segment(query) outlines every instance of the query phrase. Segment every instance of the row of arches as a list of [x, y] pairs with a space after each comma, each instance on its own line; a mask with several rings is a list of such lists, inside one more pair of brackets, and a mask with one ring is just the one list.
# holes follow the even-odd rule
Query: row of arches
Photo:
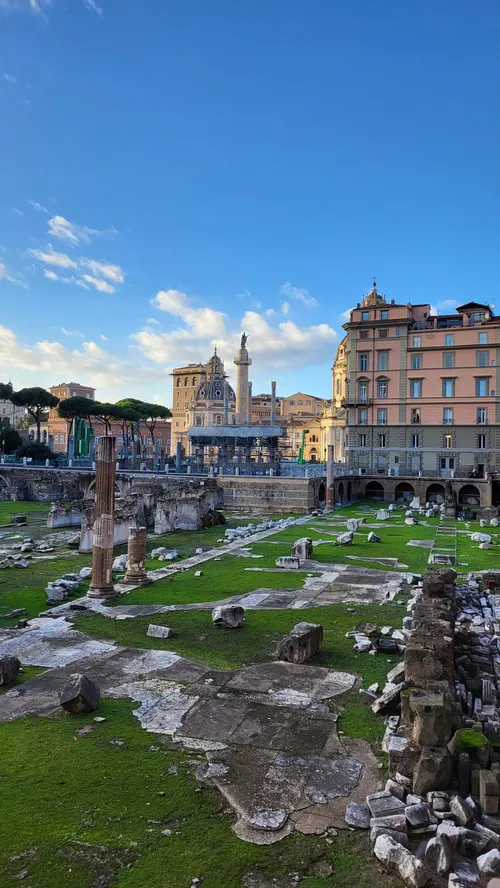
[[340, 481], [337, 487], [337, 498], [336, 496], [337, 501], [344, 503], [350, 502], [352, 498], [352, 483], [349, 479], [346, 483]]
[[[467, 484], [460, 488], [458, 495], [458, 505], [464, 507], [478, 507], [481, 503], [480, 491], [475, 485]], [[425, 497], [426, 502], [441, 504], [445, 502], [445, 489], [443, 485], [439, 483], [434, 483], [427, 486]], [[395, 486], [394, 497], [395, 501], [403, 502], [410, 501], [415, 495], [415, 488], [410, 482], [401, 482]], [[365, 488], [365, 498], [369, 500], [382, 501], [387, 497], [383, 486], [379, 481], [369, 481]]]

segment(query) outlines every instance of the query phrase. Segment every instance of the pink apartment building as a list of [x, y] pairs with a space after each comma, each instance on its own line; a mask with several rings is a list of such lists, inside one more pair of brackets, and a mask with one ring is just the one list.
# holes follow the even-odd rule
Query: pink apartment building
[[484, 478], [486, 474], [500, 471], [500, 321], [488, 305], [472, 302], [460, 306], [450, 315], [433, 315], [429, 304], [397, 304], [378, 293], [374, 283], [373, 289], [351, 313], [350, 321], [344, 325], [347, 335], [346, 406], [348, 427], [346, 452], [349, 465], [363, 474], [438, 477]]

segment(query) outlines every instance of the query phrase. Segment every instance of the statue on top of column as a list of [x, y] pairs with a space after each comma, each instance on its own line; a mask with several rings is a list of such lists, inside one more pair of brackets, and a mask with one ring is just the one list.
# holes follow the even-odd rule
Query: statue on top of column
[[247, 348], [246, 347], [246, 344], [248, 337], [246, 333], [243, 333], [241, 337], [240, 347], [243, 349]]

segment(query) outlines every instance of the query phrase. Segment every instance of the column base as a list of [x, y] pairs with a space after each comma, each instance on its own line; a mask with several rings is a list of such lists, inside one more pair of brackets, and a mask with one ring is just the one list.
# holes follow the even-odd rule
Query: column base
[[151, 585], [153, 581], [146, 575], [135, 576], [131, 575], [130, 576], [126, 576], [121, 580], [120, 585], [143, 586]]
[[94, 599], [112, 598], [117, 596], [114, 586], [107, 586], [100, 587], [89, 587], [87, 597]]

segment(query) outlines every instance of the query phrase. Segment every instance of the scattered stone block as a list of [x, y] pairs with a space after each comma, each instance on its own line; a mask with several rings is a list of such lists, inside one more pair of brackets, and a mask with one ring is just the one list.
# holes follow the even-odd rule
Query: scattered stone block
[[450, 806], [450, 811], [454, 816], [457, 823], [461, 826], [465, 826], [474, 820], [474, 812], [470, 805], [461, 797], [457, 795], [452, 800]]
[[353, 532], [346, 532], [348, 533], [343, 533], [338, 536], [336, 542], [337, 545], [351, 545], [353, 541]]
[[481, 544], [480, 542], [479, 548], [484, 550], [486, 549], [490, 549], [491, 547], [491, 543], [487, 542], [482, 542]]
[[296, 556], [281, 556], [276, 559], [276, 566], [283, 569], [290, 570], [296, 570], [300, 568], [300, 559]]
[[500, 852], [497, 848], [477, 857], [477, 866], [480, 873], [488, 875], [500, 876]]
[[385, 791], [390, 793], [400, 800], [404, 802], [406, 795], [406, 790], [404, 786], [394, 780], [389, 778], [386, 783], [385, 787]]
[[372, 705], [372, 710], [375, 714], [382, 713], [392, 713], [398, 710], [401, 697], [401, 692], [403, 688], [403, 683], [400, 683], [390, 690], [382, 694]]
[[115, 557], [112, 564], [112, 572], [122, 572], [126, 571], [128, 562], [128, 556], [124, 554]]
[[313, 558], [313, 546], [311, 538], [301, 538], [296, 541], [293, 545], [292, 550], [292, 556], [296, 556], [301, 560], [307, 560]]
[[215, 625], [230, 628], [239, 628], [243, 626], [244, 620], [244, 611], [243, 607], [234, 605], [224, 605], [213, 608], [212, 615], [212, 621]]
[[480, 804], [482, 809], [486, 814], [493, 815], [498, 814], [499, 802], [499, 784], [493, 772], [488, 770], [482, 770], [479, 772]]
[[386, 520], [390, 518], [390, 511], [387, 509], [382, 509], [377, 511], [376, 515], [376, 519], [379, 520]]
[[438, 875], [443, 876], [447, 874], [451, 867], [453, 855], [453, 850], [450, 843], [444, 835], [431, 838], [427, 844], [425, 852], [425, 860], [432, 865]]
[[147, 636], [155, 638], [168, 638], [174, 636], [175, 634], [174, 630], [170, 627], [162, 626], [153, 624], [149, 624], [147, 631]]
[[21, 667], [21, 662], [17, 657], [9, 656], [0, 658], [0, 686], [4, 686], [14, 681], [17, 677]]
[[414, 768], [413, 790], [415, 794], [425, 796], [426, 793], [436, 788], [444, 788], [448, 786], [451, 778], [452, 766], [452, 760], [447, 749], [438, 747], [423, 747], [419, 758]]
[[69, 677], [69, 681], [60, 693], [59, 697], [62, 707], [67, 711], [73, 714], [82, 714], [89, 713], [97, 709], [100, 697], [100, 691], [96, 683], [83, 674], [75, 673]]
[[481, 543], [486, 542], [491, 543], [492, 537], [488, 534], [478, 532], [474, 532], [471, 536], [471, 541]]
[[345, 822], [350, 826], [358, 829], [362, 829], [366, 830], [370, 828], [370, 822], [371, 816], [369, 807], [365, 804], [360, 804], [353, 802], [349, 802], [346, 807], [345, 818]]
[[397, 684], [404, 681], [405, 673], [404, 662], [401, 662], [392, 668], [387, 674], [387, 681], [391, 683]]
[[423, 864], [402, 845], [390, 837], [381, 835], [377, 838], [374, 848], [374, 853], [378, 860], [392, 870], [396, 871], [406, 884], [412, 888], [422, 888], [427, 884], [428, 878], [428, 874]]
[[289, 634], [281, 641], [278, 647], [277, 656], [281, 660], [298, 664], [304, 663], [321, 650], [323, 645], [323, 627], [319, 624], [315, 624], [304, 622], [297, 623]]
[[405, 815], [408, 823], [411, 827], [416, 829], [422, 827], [428, 826], [430, 822], [430, 813], [427, 804], [423, 803], [406, 807], [405, 811]]
[[394, 830], [392, 830], [386, 827], [377, 826], [373, 826], [370, 831], [370, 844], [373, 846], [379, 836], [388, 836], [409, 850], [410, 847], [410, 841], [405, 833]]
[[202, 571], [200, 570], [196, 571], [195, 571], [194, 575], [195, 577], [199, 577], [202, 576]]
[[[372, 818], [380, 818], [395, 815], [399, 815], [402, 823], [404, 824], [404, 831], [406, 831], [405, 819], [404, 814], [405, 808], [405, 804], [390, 793], [386, 791], [382, 791], [368, 795], [366, 801], [371, 813]], [[398, 827], [392, 824], [388, 824], [391, 828], [398, 829]], [[384, 824], [375, 824], [379, 826]]]
[[[468, 886], [476, 884], [480, 881], [480, 876], [477, 867], [473, 864], [465, 862], [457, 862], [454, 867], [454, 871], [453, 875], [460, 880], [462, 884], [466, 884]], [[459, 888], [459, 883], [455, 882], [453, 884]]]
[[382, 541], [381, 538], [375, 532], [371, 531], [368, 535], [368, 542], [373, 543], [378, 543]]

